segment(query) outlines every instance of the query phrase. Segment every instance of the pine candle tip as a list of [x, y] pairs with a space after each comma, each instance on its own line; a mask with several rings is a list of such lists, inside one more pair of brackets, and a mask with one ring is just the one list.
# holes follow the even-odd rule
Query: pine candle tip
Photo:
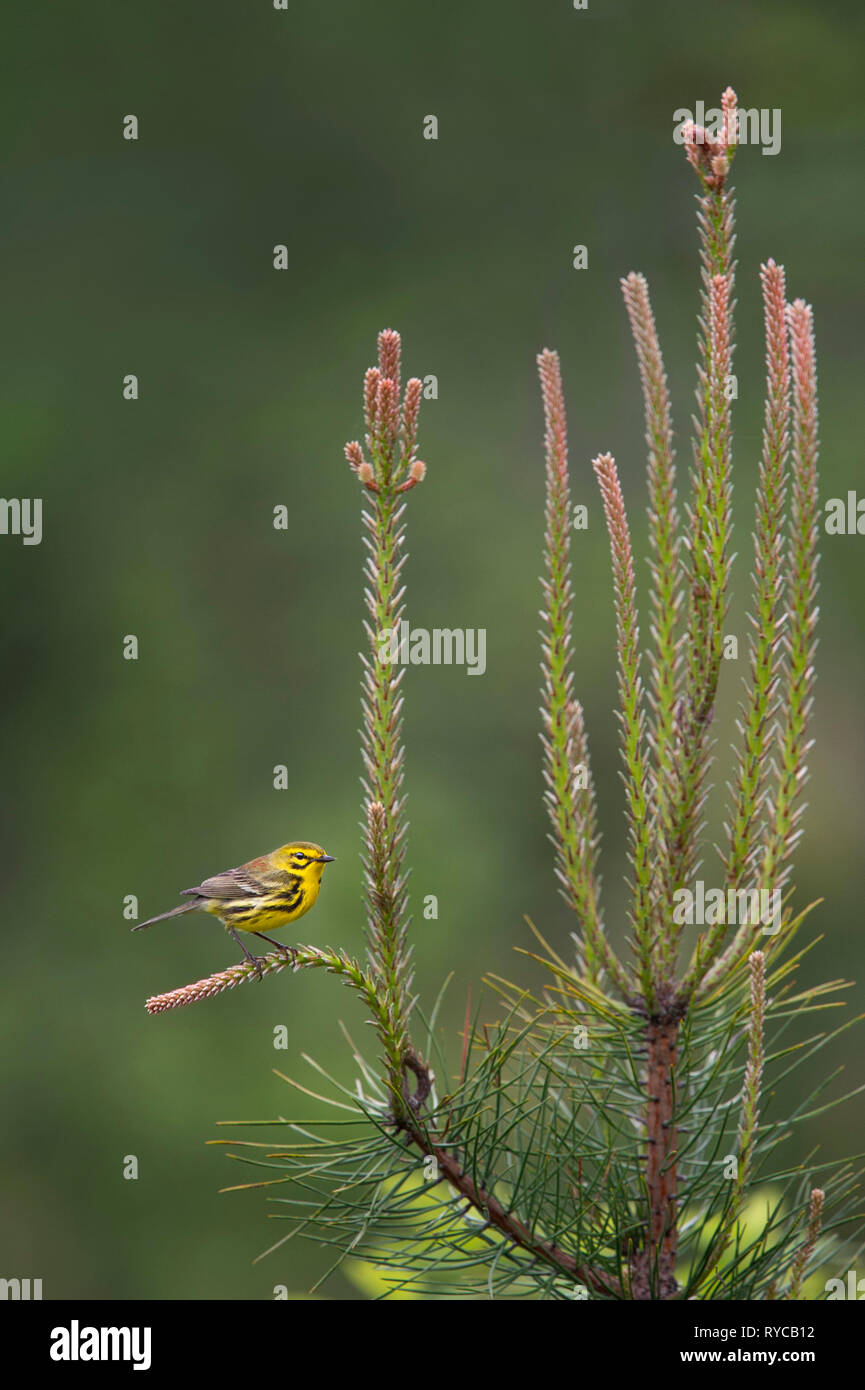
[[423, 384], [419, 378], [410, 378], [406, 385], [404, 404], [404, 412], [406, 429], [411, 434], [416, 425], [421, 399]]
[[395, 377], [383, 374], [379, 380], [376, 407], [377, 417], [393, 435], [398, 430], [399, 422], [399, 404], [398, 383]]
[[423, 386], [422, 381], [414, 376], [407, 381], [404, 399], [402, 433], [401, 437], [404, 456], [411, 458], [417, 435], [419, 412]]
[[728, 152], [735, 147], [735, 106], [725, 105], [723, 98], [724, 127], [720, 136], [713, 136], [706, 128], [691, 121], [685, 123], [681, 132], [686, 157], [707, 188], [720, 191], [723, 187], [729, 168]]
[[390, 379], [394, 383], [398, 383], [400, 371], [401, 341], [399, 333], [391, 329], [385, 329], [378, 335], [378, 343], [379, 367], [382, 377]]
[[722, 94], [721, 103], [724, 119], [724, 143], [731, 148], [735, 147], [737, 131], [737, 95], [729, 85]]
[[371, 367], [366, 371], [364, 381], [364, 409], [365, 421], [368, 431], [372, 431], [376, 421], [376, 409], [380, 376], [379, 367]]
[[345, 445], [345, 456], [350, 466], [357, 472], [364, 465], [364, 461], [361, 447], [358, 441], [351, 441]]
[[616, 471], [616, 467], [614, 457], [608, 453], [603, 453], [595, 457], [592, 461], [592, 466], [595, 473], [598, 477], [607, 476], [611, 474], [615, 475]]

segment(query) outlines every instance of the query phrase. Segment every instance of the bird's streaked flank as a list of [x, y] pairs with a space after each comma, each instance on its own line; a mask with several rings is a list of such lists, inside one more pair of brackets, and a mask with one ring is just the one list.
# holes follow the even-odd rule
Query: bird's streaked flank
[[287, 844], [272, 852], [233, 869], [212, 876], [196, 886], [182, 891], [192, 900], [134, 926], [132, 930], [137, 931], [161, 921], [198, 910], [208, 912], [219, 918], [241, 948], [247, 960], [256, 967], [261, 978], [260, 959], [249, 952], [237, 932], [249, 932], [291, 956], [291, 948], [273, 940], [264, 934], [264, 930], [277, 930], [304, 915], [315, 903], [319, 893], [324, 865], [334, 860], [316, 843], [301, 841]]

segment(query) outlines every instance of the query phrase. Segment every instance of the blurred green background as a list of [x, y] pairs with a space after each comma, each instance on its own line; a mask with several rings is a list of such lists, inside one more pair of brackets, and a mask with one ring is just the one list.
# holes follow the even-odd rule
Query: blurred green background
[[[561, 351], [569, 405], [574, 496], [590, 506], [590, 528], [573, 546], [578, 674], [600, 789], [608, 921], [623, 916], [622, 796], [616, 743], [613, 620], [606, 540], [589, 459], [602, 448], [617, 455], [642, 558], [645, 486], [639, 385], [617, 280], [633, 268], [649, 276], [675, 404], [680, 465], [688, 462], [697, 294], [692, 174], [671, 138], [675, 108], [715, 104], [728, 81], [745, 105], [783, 110], [780, 155], [744, 148], [736, 162], [739, 243], [734, 607], [727, 627], [743, 639], [762, 399], [759, 263], [771, 255], [786, 265], [790, 292], [814, 302], [820, 357], [823, 498], [862, 485], [863, 14], [858, 4], [727, 4], [719, 11], [686, 3], [452, 3], [207, 4], [94, 0], [73, 9], [39, 4], [5, 15], [4, 49], [14, 59], [2, 92], [7, 204], [2, 224], [6, 350], [1, 412], [5, 494], [45, 499], [42, 546], [2, 539], [5, 731], [1, 1275], [42, 1277], [45, 1297], [268, 1298], [279, 1283], [301, 1297], [330, 1261], [327, 1250], [294, 1242], [254, 1266], [253, 1258], [285, 1232], [260, 1193], [219, 1195], [219, 1187], [257, 1176], [206, 1145], [219, 1119], [313, 1118], [317, 1107], [272, 1075], [274, 1067], [315, 1086], [304, 1051], [351, 1085], [355, 1069], [338, 1023], [372, 1046], [357, 1004], [332, 978], [282, 976], [178, 1013], [148, 1018], [144, 998], [234, 962], [236, 947], [203, 915], [130, 937], [121, 903], [137, 893], [142, 917], [172, 906], [178, 889], [294, 837], [317, 839], [339, 858], [300, 937], [363, 951], [359, 850], [360, 497], [341, 452], [362, 431], [361, 384], [382, 326], [402, 331], [406, 374], [437, 375], [440, 399], [422, 406], [420, 440], [429, 480], [409, 497], [409, 616], [415, 625], [487, 628], [487, 673], [474, 679], [458, 668], [411, 668], [405, 683], [416, 981], [426, 1005], [453, 970], [442, 1026], [456, 1064], [466, 992], [489, 970], [534, 982], [525, 913], [563, 950], [572, 923], [555, 890], [541, 804], [538, 733], [538, 621], [543, 469], [535, 354], [545, 344]], [[810, 928], [825, 933], [804, 977], [862, 977], [863, 539], [824, 537], [814, 776], [796, 878], [800, 905], [823, 896]], [[857, 1101], [821, 1119], [789, 1147], [792, 1156], [820, 1141], [826, 1158], [864, 1148], [865, 1114]], [[795, 1087], [846, 1064], [834, 1092], [863, 1080], [861, 1035], [833, 1044]], [[722, 754], [732, 734], [740, 668], [729, 668], [716, 726]], [[323, 1296], [361, 1299], [363, 1288], [341, 1273]], [[725, 764], [710, 805], [714, 834], [721, 832]], [[278, 503], [291, 507], [290, 533], [271, 527]], [[272, 789], [277, 763], [291, 767], [291, 791]], [[139, 375], [140, 400], [121, 399], [125, 374]], [[422, 920], [421, 898], [438, 895], [439, 921]], [[274, 244], [289, 246], [290, 270], [272, 269]], [[121, 139], [125, 114], [139, 116], [139, 141]], [[140, 660], [121, 659], [126, 633], [139, 636]], [[573, 244], [588, 246], [589, 269], [571, 269]], [[439, 140], [422, 139], [424, 115], [439, 117]], [[276, 1025], [288, 1025], [289, 1051], [273, 1049]], [[121, 1176], [128, 1154], [140, 1160], [138, 1182]]]

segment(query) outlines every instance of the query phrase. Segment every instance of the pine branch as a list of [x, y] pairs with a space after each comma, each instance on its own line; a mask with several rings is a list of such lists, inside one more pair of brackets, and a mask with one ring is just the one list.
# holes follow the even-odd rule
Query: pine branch
[[678, 1042], [679, 1020], [667, 1017], [650, 1019], [646, 1029], [647, 1066], [646, 1071], [646, 1184], [649, 1208], [644, 1247], [631, 1260], [631, 1284], [634, 1299], [673, 1298], [679, 1292], [675, 1269], [678, 1246], [678, 1146], [676, 1126], [676, 1092], [678, 1084]]
[[374, 979], [344, 952], [309, 946], [299, 946], [268, 954], [258, 958], [257, 964], [245, 961], [197, 981], [148, 999], [145, 1006], [148, 1014], [156, 1014], [214, 997], [243, 983], [263, 979], [264, 975], [277, 974], [287, 969], [294, 973], [307, 968], [321, 968], [344, 977], [347, 983], [359, 993], [385, 1029], [392, 1027], [392, 1021], [379, 1001]]
[[672, 895], [692, 877], [697, 861], [710, 756], [709, 733], [720, 672], [729, 565], [731, 434], [728, 389], [732, 349], [733, 230], [734, 204], [726, 183], [731, 160], [735, 94], [728, 88], [721, 101], [729, 127], [717, 140], [693, 123], [683, 131], [686, 153], [705, 190], [698, 200], [702, 294], [701, 298], [698, 381], [691, 502], [687, 508], [686, 547], [689, 572], [685, 693], [677, 711], [677, 735], [670, 803], [670, 823], [661, 906], [669, 926], [663, 950], [667, 979], [674, 967], [682, 930], [672, 924]]
[[734, 1229], [741, 1214], [743, 1201], [751, 1178], [759, 1120], [761, 1091], [765, 1061], [764, 1044], [764, 1031], [766, 1004], [765, 985], [765, 954], [754, 950], [748, 960], [750, 972], [750, 998], [747, 1058], [741, 1098], [741, 1110], [738, 1131], [737, 1171], [728, 1207], [713, 1238], [712, 1246], [701, 1277], [701, 1285], [705, 1283], [717, 1268], [730, 1244]]
[[[789, 876], [791, 858], [801, 834], [799, 822], [805, 808], [801, 798], [807, 779], [807, 757], [813, 742], [806, 737], [813, 707], [814, 659], [816, 648], [819, 503], [817, 466], [818, 452], [818, 417], [816, 360], [811, 307], [797, 299], [786, 311], [791, 346], [793, 413], [791, 468], [792, 478], [783, 645], [784, 651], [779, 702], [782, 716], [774, 731], [776, 760], [774, 798], [768, 801], [767, 825], [754, 870], [759, 888], [780, 893]], [[702, 999], [726, 977], [747, 950], [753, 927], [741, 925], [728, 947], [704, 976], [698, 992]]]
[[674, 772], [675, 717], [679, 690], [681, 658], [677, 637], [680, 604], [679, 577], [679, 542], [671, 411], [665, 370], [645, 278], [633, 273], [620, 282], [636, 348], [643, 395], [648, 463], [650, 557], [653, 654], [650, 660], [651, 685], [649, 697], [654, 717], [647, 735], [652, 759], [650, 797], [652, 821], [653, 865], [652, 895], [655, 972], [659, 979], [670, 980], [675, 965], [674, 950], [664, 913], [663, 872], [671, 839], [669, 796]]
[[365, 868], [368, 948], [374, 974], [381, 982], [393, 1030], [383, 1036], [389, 1083], [396, 1115], [403, 1113], [403, 1059], [409, 1047], [408, 1021], [411, 980], [406, 938], [408, 924], [407, 875], [404, 867], [406, 824], [403, 793], [402, 686], [404, 668], [392, 675], [391, 663], [403, 620], [404, 506], [399, 497], [423, 479], [427, 468], [414, 456], [422, 383], [415, 377], [407, 383], [404, 399], [400, 401], [400, 336], [387, 329], [378, 338], [378, 366], [367, 371], [364, 384], [367, 460], [357, 440], [346, 445], [346, 458], [370, 497], [369, 507], [363, 514], [367, 548], [365, 597], [369, 618], [364, 624], [370, 649], [362, 658], [362, 748], [364, 767]]
[[819, 502], [817, 466], [818, 450], [818, 418], [816, 364], [812, 308], [799, 298], [787, 308], [791, 348], [793, 396], [792, 476], [788, 586], [788, 620], [785, 637], [786, 655], [782, 704], [785, 716], [779, 734], [777, 785], [770, 816], [761, 875], [764, 885], [782, 888], [790, 874], [790, 858], [801, 834], [798, 823], [802, 813], [801, 794], [807, 780], [807, 755], [813, 743], [806, 737], [813, 706], [814, 660], [816, 645]]
[[820, 1231], [825, 1194], [822, 1189], [814, 1188], [810, 1194], [808, 1227], [805, 1239], [797, 1251], [791, 1269], [790, 1285], [786, 1296], [787, 1300], [798, 1301], [802, 1296], [802, 1286], [806, 1270], [815, 1248]]
[[637, 949], [637, 971], [644, 1004], [649, 1014], [656, 1008], [656, 990], [652, 957], [651, 889], [652, 871], [648, 789], [649, 781], [645, 748], [642, 682], [639, 673], [640, 658], [635, 579], [630, 536], [624, 502], [614, 459], [609, 455], [600, 455], [592, 462], [601, 490], [611, 549], [617, 629], [619, 702], [619, 718], [627, 802], [630, 858], [634, 873], [632, 917]]
[[576, 913], [583, 933], [579, 940], [582, 973], [598, 984], [605, 969], [623, 994], [628, 990], [627, 974], [606, 939], [602, 921], [596, 870], [598, 847], [595, 798], [581, 704], [573, 699], [573, 655], [571, 633], [573, 597], [570, 579], [570, 499], [565, 408], [558, 355], [546, 349], [537, 358], [545, 413], [546, 486], [545, 566], [542, 643], [543, 700], [542, 705], [545, 800], [552, 827], [551, 839], [556, 851], [556, 871], [564, 896]]
[[653, 582], [650, 595], [654, 652], [651, 662], [651, 701], [654, 718], [647, 738], [654, 759], [652, 790], [655, 853], [659, 864], [669, 835], [668, 792], [672, 776], [676, 702], [678, 695], [680, 656], [677, 633], [681, 599], [679, 588], [679, 524], [670, 401], [667, 380], [646, 280], [641, 274], [632, 273], [620, 282], [636, 349], [644, 403], [645, 437], [648, 450], [649, 531], [652, 554], [649, 564]]
[[751, 617], [750, 669], [741, 730], [744, 744], [739, 756], [733, 809], [728, 830], [727, 881], [736, 888], [749, 872], [756, 849], [755, 840], [767, 777], [772, 721], [777, 709], [780, 642], [779, 604], [783, 586], [782, 540], [786, 492], [789, 419], [789, 359], [785, 313], [785, 270], [771, 261], [761, 268], [765, 326], [767, 372], [765, 414], [754, 536], [754, 605]]
[[551, 1242], [535, 1237], [527, 1226], [476, 1181], [451, 1152], [431, 1141], [425, 1130], [409, 1125], [407, 1129], [412, 1142], [428, 1157], [434, 1158], [441, 1174], [460, 1194], [468, 1204], [517, 1248], [565, 1275], [571, 1280], [606, 1296], [621, 1296], [621, 1286], [618, 1280], [599, 1269], [583, 1263]]
[[[727, 886], [738, 890], [752, 874], [758, 852], [772, 741], [772, 723], [778, 707], [782, 617], [778, 614], [783, 587], [783, 527], [786, 492], [789, 419], [789, 373], [784, 270], [771, 260], [761, 268], [767, 367], [765, 417], [755, 519], [752, 628], [746, 697], [739, 726], [742, 742], [738, 755], [731, 813], [727, 828], [728, 848], [725, 862]], [[682, 991], [689, 992], [714, 963], [728, 926], [723, 922], [716, 925], [699, 944], [690, 964]], [[748, 939], [744, 935], [711, 978], [715, 984], [742, 954]]]

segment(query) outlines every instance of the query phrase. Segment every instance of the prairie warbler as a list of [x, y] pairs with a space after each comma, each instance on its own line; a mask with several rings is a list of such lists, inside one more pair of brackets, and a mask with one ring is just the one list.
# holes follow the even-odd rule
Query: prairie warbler
[[198, 885], [182, 892], [192, 900], [134, 926], [131, 930], [138, 931], [160, 921], [198, 910], [208, 912], [218, 917], [243, 951], [246, 958], [257, 967], [261, 978], [260, 961], [246, 948], [237, 931], [250, 933], [291, 955], [291, 949], [265, 935], [263, 929], [276, 930], [299, 918], [313, 906], [318, 896], [324, 865], [334, 860], [317, 844], [301, 841], [287, 844], [268, 854], [206, 879]]

